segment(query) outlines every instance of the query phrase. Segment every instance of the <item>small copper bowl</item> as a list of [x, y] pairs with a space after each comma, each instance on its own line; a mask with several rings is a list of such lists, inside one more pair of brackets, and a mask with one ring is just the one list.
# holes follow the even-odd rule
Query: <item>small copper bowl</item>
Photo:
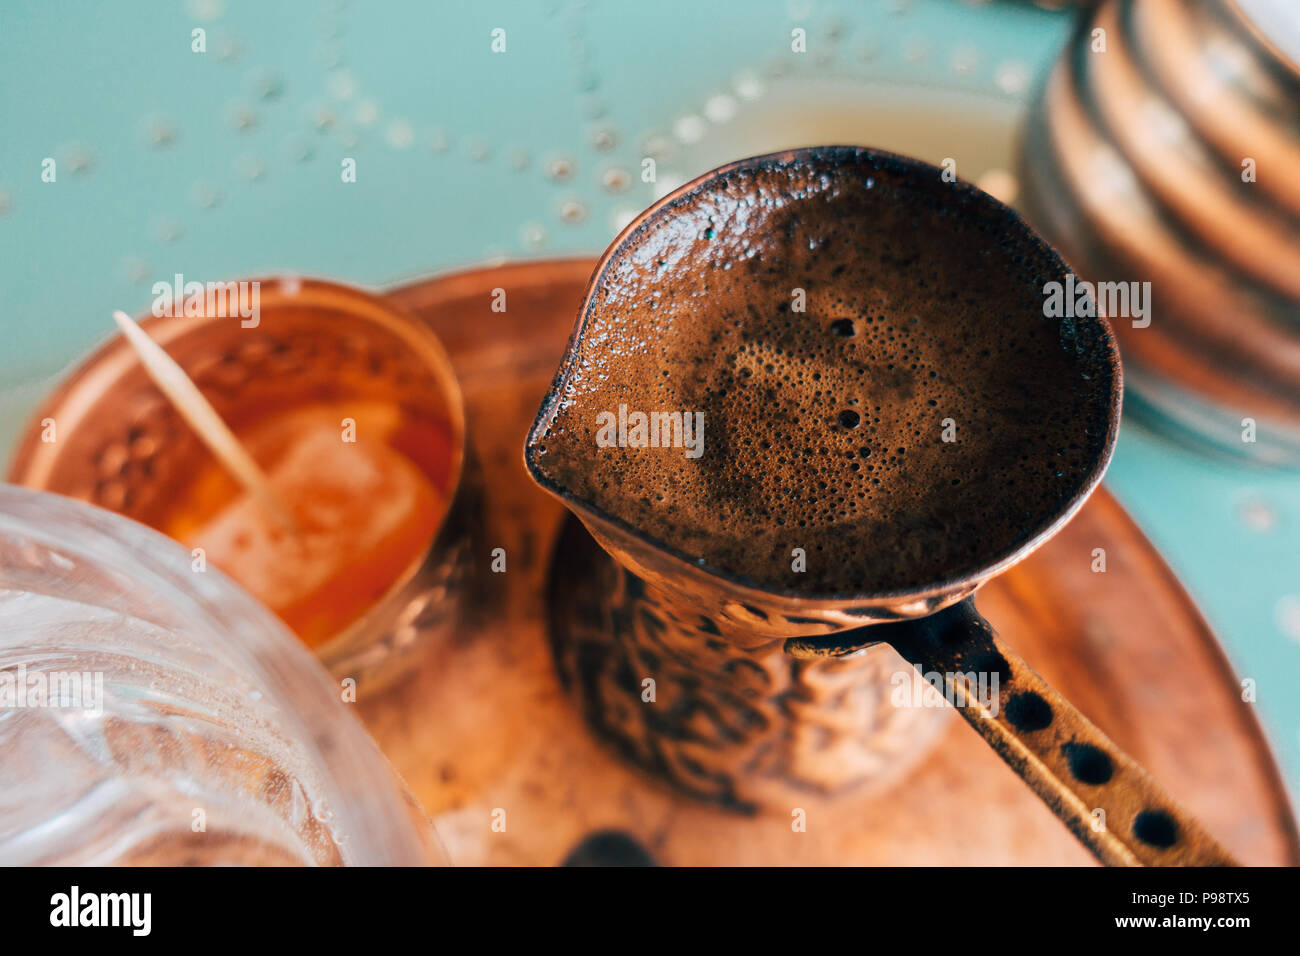
[[[1154, 297], [1144, 319], [1110, 316], [1124, 354], [1127, 413], [1135, 413], [1167, 434], [1212, 452], [1225, 452], [1262, 464], [1300, 469], [1300, 223], [1300, 180], [1290, 173], [1300, 164], [1300, 62], [1293, 62], [1267, 33], [1262, 6], [1209, 0], [1107, 0], [1088, 11], [1027, 113], [1020, 153], [1021, 210], [1082, 277], [1095, 282], [1147, 280]], [[1107, 38], [1106, 53], [1091, 52], [1095, 35]]]
[[[412, 316], [375, 295], [330, 282], [293, 278], [259, 279], [260, 315], [256, 324], [235, 316], [173, 314], [141, 319], [141, 326], [179, 363], [235, 432], [280, 413], [325, 402], [376, 401], [395, 404], [404, 414], [437, 424], [448, 436], [449, 458], [439, 489], [449, 506], [424, 554], [412, 561], [364, 615], [314, 649], [337, 678], [351, 677], [371, 688], [402, 674], [417, 648], [456, 625], [468, 558], [473, 495], [465, 488], [465, 419], [461, 396], [450, 362], [435, 335]], [[209, 452], [150, 379], [129, 344], [118, 335], [103, 345], [45, 400], [21, 440], [8, 477], [13, 483], [69, 495], [158, 528], [174, 507], [177, 495], [200, 469], [214, 462]]]

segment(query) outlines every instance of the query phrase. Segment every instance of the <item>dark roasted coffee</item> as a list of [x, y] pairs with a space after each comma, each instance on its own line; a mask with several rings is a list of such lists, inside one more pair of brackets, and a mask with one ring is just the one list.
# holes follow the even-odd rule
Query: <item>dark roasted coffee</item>
[[748, 161], [707, 178], [642, 223], [606, 261], [588, 306], [582, 339], [530, 441], [529, 458], [538, 475], [694, 562], [769, 589], [856, 595], [911, 591], [985, 569], [1047, 529], [1082, 491], [1109, 435], [1113, 377], [1109, 341], [1099, 320], [1046, 318], [1043, 286], [1064, 276], [1061, 261], [1008, 210], [967, 185], [942, 181], [939, 169], [833, 147], [790, 162], [775, 158]]

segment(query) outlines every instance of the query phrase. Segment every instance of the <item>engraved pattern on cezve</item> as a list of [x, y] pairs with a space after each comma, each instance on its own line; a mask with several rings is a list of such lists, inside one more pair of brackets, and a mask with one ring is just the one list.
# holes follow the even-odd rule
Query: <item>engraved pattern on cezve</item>
[[850, 658], [801, 661], [784, 654], [780, 639], [755, 650], [741, 650], [723, 638], [712, 621], [672, 601], [614, 562], [572, 517], [559, 538], [551, 571], [550, 632], [558, 673], [594, 732], [626, 759], [696, 797], [749, 813], [766, 806], [786, 806], [801, 792], [832, 796], [883, 782], [901, 772], [927, 750], [950, 716], [941, 706], [896, 706], [890, 694], [912, 670], [888, 647], [875, 647]]

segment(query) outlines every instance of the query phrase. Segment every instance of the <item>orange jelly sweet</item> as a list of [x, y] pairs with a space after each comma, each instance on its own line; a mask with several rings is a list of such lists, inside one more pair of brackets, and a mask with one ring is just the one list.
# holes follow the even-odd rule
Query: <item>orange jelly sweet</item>
[[212, 460], [180, 495], [163, 531], [192, 548], [203, 548], [207, 560], [232, 577], [283, 619], [310, 646], [320, 645], [362, 617], [427, 551], [448, 507], [446, 492], [451, 446], [446, 431], [433, 424], [407, 420], [391, 404], [350, 402], [307, 407], [278, 415], [239, 432], [239, 438], [266, 473], [272, 489], [293, 518], [295, 527], [286, 526], [239, 486]]

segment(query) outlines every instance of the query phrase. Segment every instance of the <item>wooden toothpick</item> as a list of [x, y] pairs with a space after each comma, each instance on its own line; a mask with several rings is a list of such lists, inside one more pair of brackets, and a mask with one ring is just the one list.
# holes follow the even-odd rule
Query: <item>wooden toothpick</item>
[[296, 524], [289, 510], [273, 490], [267, 476], [182, 368], [130, 317], [118, 309], [112, 316], [129, 343], [134, 349], [149, 376], [222, 465], [266, 510], [287, 527], [296, 529]]

